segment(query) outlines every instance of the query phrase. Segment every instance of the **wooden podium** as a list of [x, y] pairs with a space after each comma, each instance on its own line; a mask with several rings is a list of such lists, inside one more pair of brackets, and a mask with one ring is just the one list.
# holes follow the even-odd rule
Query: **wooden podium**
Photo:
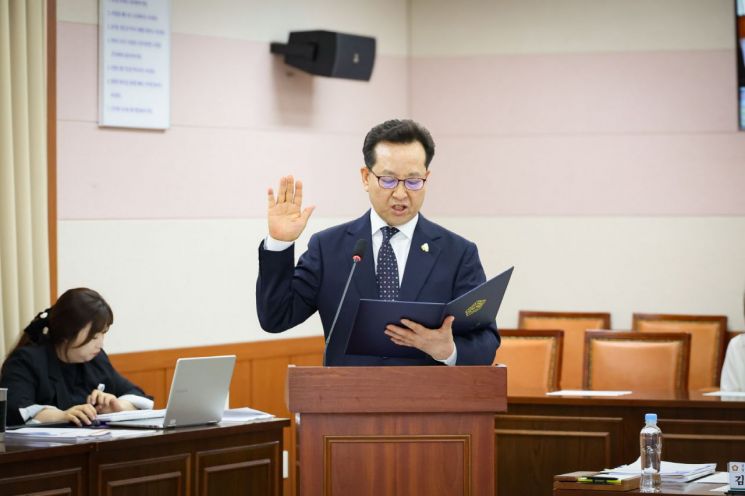
[[506, 410], [506, 369], [502, 367], [292, 367], [288, 369], [287, 401], [289, 410], [298, 414], [298, 483], [300, 496], [362, 496], [425, 495], [430, 496], [493, 495], [495, 463], [494, 446], [494, 414]]

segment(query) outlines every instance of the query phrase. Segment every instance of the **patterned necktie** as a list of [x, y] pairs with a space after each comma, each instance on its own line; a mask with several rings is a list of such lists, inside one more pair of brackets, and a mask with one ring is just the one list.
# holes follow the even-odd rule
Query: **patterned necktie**
[[400, 231], [396, 228], [387, 226], [381, 229], [383, 234], [383, 242], [378, 252], [377, 273], [378, 297], [382, 300], [397, 300], [399, 295], [399, 278], [397, 260], [390, 243], [390, 238]]

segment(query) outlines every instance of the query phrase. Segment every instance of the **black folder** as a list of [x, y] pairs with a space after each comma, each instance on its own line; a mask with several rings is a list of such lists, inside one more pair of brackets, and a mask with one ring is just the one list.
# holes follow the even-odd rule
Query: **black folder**
[[435, 329], [440, 327], [445, 317], [449, 315], [455, 316], [452, 332], [456, 335], [463, 335], [494, 322], [514, 267], [507, 270], [448, 303], [413, 302], [360, 299], [347, 343], [346, 354], [407, 358], [424, 358], [426, 354], [415, 348], [396, 345], [384, 332], [388, 324], [401, 325], [400, 320], [404, 318], [417, 322], [426, 327]]

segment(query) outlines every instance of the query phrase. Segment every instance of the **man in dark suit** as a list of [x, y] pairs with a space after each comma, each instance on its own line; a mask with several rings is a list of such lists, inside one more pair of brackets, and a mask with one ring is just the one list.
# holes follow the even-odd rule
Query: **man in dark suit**
[[361, 168], [362, 185], [369, 196], [372, 209], [356, 220], [327, 229], [312, 236], [306, 251], [294, 265], [294, 243], [305, 227], [314, 207], [302, 208], [303, 184], [289, 176], [281, 178], [276, 198], [272, 189], [268, 189], [268, 212], [269, 234], [259, 248], [259, 274], [256, 293], [258, 315], [262, 328], [269, 332], [282, 332], [304, 321], [316, 311], [320, 313], [325, 335], [329, 334], [351, 265], [354, 247], [359, 239], [367, 240], [366, 251], [351, 283], [326, 352], [327, 365], [490, 365], [500, 342], [494, 323], [462, 336], [454, 336], [452, 330], [453, 316], [446, 317], [439, 329], [428, 329], [415, 322], [404, 320], [383, 330], [395, 344], [418, 348], [428, 356], [420, 359], [390, 358], [345, 354], [345, 348], [359, 298], [413, 301], [448, 302], [486, 281], [475, 244], [424, 218], [419, 212], [424, 200], [431, 161], [434, 154], [434, 143], [429, 132], [419, 124], [409, 120], [389, 120], [375, 127], [367, 135], [362, 149], [366, 166]]

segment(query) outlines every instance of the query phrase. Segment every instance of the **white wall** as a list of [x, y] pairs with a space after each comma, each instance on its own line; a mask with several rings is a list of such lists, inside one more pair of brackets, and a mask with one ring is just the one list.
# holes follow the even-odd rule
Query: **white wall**
[[[97, 128], [97, 1], [59, 0], [58, 47], [59, 289], [86, 285], [101, 291], [114, 307], [116, 324], [106, 341], [110, 353], [276, 338], [259, 330], [254, 301], [258, 243], [265, 234], [265, 192], [281, 174], [294, 173], [307, 181], [306, 202], [318, 208], [295, 253], [302, 251], [310, 233], [356, 216], [367, 208], [367, 198], [358, 181], [362, 140], [369, 127], [391, 117], [413, 116], [431, 128], [438, 145], [424, 214], [477, 242], [488, 276], [515, 264], [515, 272], [497, 323], [503, 327], [516, 327], [518, 310], [611, 311], [615, 328], [629, 328], [632, 311], [728, 315], [731, 328], [744, 328], [742, 305], [745, 271], [745, 135], [735, 133], [734, 62], [731, 3], [726, 0], [644, 1], [551, 0], [446, 2], [437, 0], [270, 2], [173, 0], [172, 128], [162, 133]], [[372, 35], [378, 39], [379, 56], [371, 83], [315, 78], [289, 69], [267, 52], [269, 41], [284, 41], [291, 30], [320, 28]], [[314, 317], [282, 338], [320, 334], [320, 322]]]

